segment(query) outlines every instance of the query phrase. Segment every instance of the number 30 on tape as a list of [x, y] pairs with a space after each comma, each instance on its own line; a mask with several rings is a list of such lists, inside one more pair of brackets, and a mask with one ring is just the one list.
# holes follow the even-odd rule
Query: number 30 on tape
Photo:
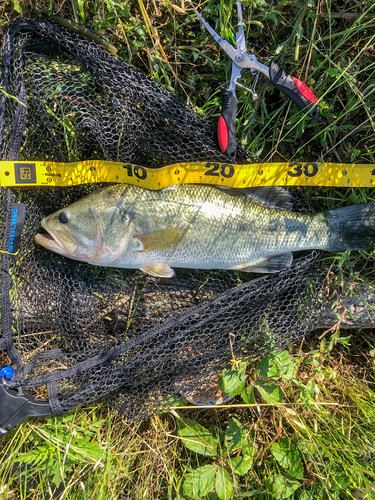
[[298, 177], [302, 175], [302, 174], [306, 176], [307, 177], [313, 177], [318, 174], [319, 170], [318, 164], [314, 162], [310, 162], [303, 164], [299, 162], [292, 162], [288, 165], [291, 170], [288, 170], [288, 175], [292, 177]]

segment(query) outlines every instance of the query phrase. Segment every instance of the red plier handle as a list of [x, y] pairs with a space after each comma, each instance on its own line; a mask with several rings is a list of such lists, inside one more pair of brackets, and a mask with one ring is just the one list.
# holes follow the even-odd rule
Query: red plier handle
[[322, 120], [319, 110], [317, 98], [310, 88], [305, 83], [281, 70], [276, 62], [272, 60], [269, 69], [269, 78], [272, 84], [279, 90], [280, 90], [290, 97], [301, 109], [307, 111], [307, 114], [318, 121]]

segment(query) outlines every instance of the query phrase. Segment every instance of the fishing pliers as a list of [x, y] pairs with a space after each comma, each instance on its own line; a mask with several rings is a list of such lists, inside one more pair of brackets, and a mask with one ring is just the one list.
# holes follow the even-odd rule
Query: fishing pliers
[[[221, 88], [222, 102], [222, 108], [218, 123], [218, 139], [221, 151], [228, 157], [231, 162], [235, 162], [236, 156], [236, 126], [237, 100], [235, 92], [236, 85], [241, 85], [236, 81], [240, 78], [242, 69], [247, 68], [251, 70], [252, 74], [257, 74], [255, 83], [256, 84], [260, 73], [264, 74], [278, 90], [282, 91], [290, 97], [302, 110], [307, 111], [308, 115], [319, 121], [322, 119], [319, 110], [316, 97], [312, 91], [305, 83], [281, 70], [276, 62], [272, 60], [269, 67], [259, 63], [254, 55], [249, 55], [246, 50], [246, 43], [244, 33], [244, 27], [241, 3], [237, 0], [237, 9], [239, 26], [236, 35], [236, 39], [237, 49], [220, 37], [202, 17], [195, 9], [194, 12], [215, 40], [232, 60], [232, 70], [229, 89]], [[254, 100], [258, 98], [258, 94], [248, 88], [252, 94]]]

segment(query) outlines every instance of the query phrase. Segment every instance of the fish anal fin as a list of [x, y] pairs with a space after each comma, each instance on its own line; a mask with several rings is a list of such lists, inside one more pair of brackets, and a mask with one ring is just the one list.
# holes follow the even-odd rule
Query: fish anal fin
[[237, 268], [237, 270], [245, 272], [271, 273], [275, 273], [283, 270], [289, 268], [293, 261], [293, 257], [291, 253], [287, 253], [281, 255], [271, 256], [259, 261], [255, 264], [241, 268]]
[[141, 252], [156, 251], [169, 251], [177, 248], [181, 241], [185, 233], [184, 229], [176, 228], [169, 229], [165, 229], [152, 232], [145, 234], [139, 235], [135, 235], [135, 238], [139, 240], [142, 244], [142, 248]]
[[174, 271], [166, 264], [152, 264], [152, 265], [141, 267], [140, 270], [149, 275], [156, 277], [168, 278], [173, 277], [174, 273]]

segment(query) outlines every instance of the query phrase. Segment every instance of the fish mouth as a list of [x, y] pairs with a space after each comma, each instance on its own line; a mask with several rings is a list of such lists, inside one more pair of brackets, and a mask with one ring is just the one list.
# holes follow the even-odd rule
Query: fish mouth
[[77, 248], [77, 244], [75, 240], [68, 234], [60, 230], [53, 231], [43, 219], [41, 223], [42, 228], [48, 232], [42, 234], [40, 233], [36, 234], [34, 238], [35, 242], [40, 245], [47, 249], [66, 256], [72, 256]]

